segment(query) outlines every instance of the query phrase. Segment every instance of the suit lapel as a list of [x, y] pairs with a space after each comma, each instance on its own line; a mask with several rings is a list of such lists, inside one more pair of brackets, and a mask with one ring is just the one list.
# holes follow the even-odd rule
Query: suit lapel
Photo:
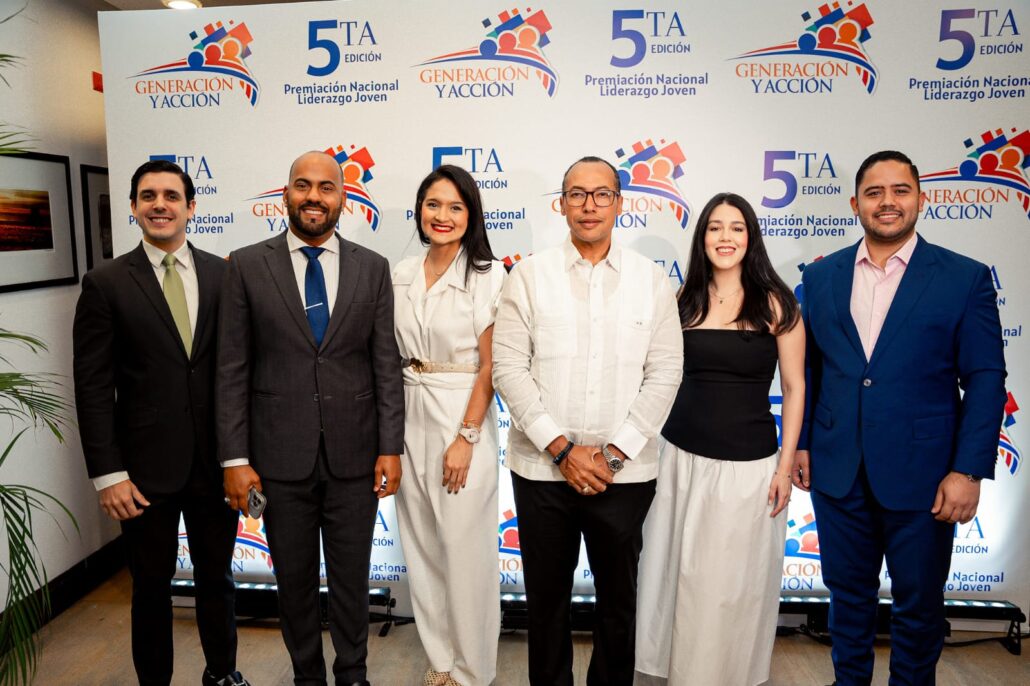
[[265, 256], [265, 260], [274, 281], [287, 309], [295, 323], [301, 330], [303, 334], [314, 348], [315, 343], [311, 328], [306, 316], [302, 297], [299, 291], [285, 232], [279, 240], [268, 244], [269, 251]]
[[154, 270], [141, 243], [138, 247], [129, 254], [129, 273], [154, 308], [160, 319], [164, 322], [177, 346], [184, 356], [188, 356], [164, 295], [155, 276]]
[[911, 259], [905, 270], [878, 337], [869, 364], [870, 368], [883, 354], [883, 350], [888, 347], [892, 340], [903, 327], [911, 311], [922, 295], [934, 275], [936, 259], [929, 247], [923, 239], [919, 238]]
[[837, 317], [840, 322], [846, 336], [858, 355], [865, 361], [865, 355], [861, 340], [850, 309], [854, 277], [854, 261], [857, 253], [858, 243], [842, 252], [833, 275], [833, 294]]
[[339, 273], [337, 295], [327, 329], [322, 342], [322, 348], [325, 348], [340, 326], [348, 311], [353, 299], [360, 275], [361, 265], [355, 254], [355, 247], [337, 234], [340, 249], [339, 260]]
[[198, 283], [198, 308], [196, 324], [193, 339], [193, 356], [206, 345], [206, 339], [210, 337], [211, 326], [209, 320], [214, 294], [218, 292], [220, 285], [219, 275], [208, 256], [190, 245], [193, 261]]

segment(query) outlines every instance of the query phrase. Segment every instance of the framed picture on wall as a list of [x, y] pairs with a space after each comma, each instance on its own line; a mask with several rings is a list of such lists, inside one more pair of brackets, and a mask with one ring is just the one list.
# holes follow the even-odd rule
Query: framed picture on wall
[[88, 271], [113, 258], [111, 210], [108, 169], [90, 165], [80, 165], [86, 259], [86, 270]]
[[71, 197], [70, 163], [68, 157], [38, 153], [26, 153], [14, 155], [0, 155], [0, 292], [5, 292], [76, 283], [78, 278]]

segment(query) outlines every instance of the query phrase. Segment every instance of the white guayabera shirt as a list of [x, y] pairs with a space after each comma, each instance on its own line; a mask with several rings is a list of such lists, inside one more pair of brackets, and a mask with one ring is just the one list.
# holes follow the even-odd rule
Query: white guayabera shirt
[[493, 376], [495, 387], [507, 403], [512, 418], [505, 464], [515, 473], [530, 480], [565, 480], [545, 449], [560, 434], [579, 445], [614, 444], [630, 458], [615, 478], [616, 483], [641, 482], [658, 477], [657, 435], [669, 412], [681, 381], [683, 360], [681, 328], [674, 293], [660, 267], [636, 252], [613, 244], [606, 258], [592, 266], [568, 240], [523, 260], [512, 270], [502, 292], [494, 329]]

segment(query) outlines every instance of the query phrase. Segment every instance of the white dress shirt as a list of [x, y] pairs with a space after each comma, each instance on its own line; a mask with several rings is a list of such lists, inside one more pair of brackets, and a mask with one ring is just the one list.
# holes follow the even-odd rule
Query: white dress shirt
[[494, 329], [493, 382], [507, 405], [512, 418], [505, 464], [522, 477], [533, 480], [564, 481], [546, 448], [560, 434], [579, 445], [599, 446], [611, 442], [630, 458], [615, 478], [616, 483], [648, 481], [658, 476], [658, 451], [656, 437], [669, 412], [681, 381], [683, 357], [681, 328], [674, 293], [665, 274], [656, 264], [631, 250], [613, 244], [606, 258], [594, 265], [583, 258], [569, 239], [562, 244], [520, 261], [509, 276], [502, 292]]
[[[199, 291], [198, 280], [192, 254], [188, 243], [184, 241], [182, 245], [172, 253], [176, 258], [175, 267], [181, 278], [183, 284], [188, 312], [191, 333], [195, 334], [199, 303]], [[159, 287], [163, 290], [163, 281], [166, 269], [162, 263], [167, 253], [163, 250], [143, 240], [142, 245], [148, 260], [153, 268]], [[97, 491], [129, 479], [128, 471], [120, 471], [93, 478], [92, 482]]]
[[[331, 316], [337, 295], [339, 279], [339, 268], [340, 242], [335, 234], [319, 247], [326, 249], [319, 255], [318, 260], [322, 267], [325, 283], [329, 312]], [[306, 272], [309, 261], [307, 257], [300, 249], [308, 245], [291, 231], [287, 229], [287, 242], [300, 295], [306, 307], [311, 304], [305, 302], [305, 280]]]

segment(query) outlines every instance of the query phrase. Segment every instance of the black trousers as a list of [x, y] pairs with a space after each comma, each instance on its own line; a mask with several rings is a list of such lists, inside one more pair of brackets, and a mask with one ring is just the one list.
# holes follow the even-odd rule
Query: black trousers
[[324, 551], [329, 600], [329, 629], [336, 655], [332, 669], [337, 683], [359, 682], [366, 679], [368, 616], [369, 565], [378, 500], [374, 492], [372, 475], [353, 479], [338, 479], [330, 474], [322, 447], [314, 471], [308, 478], [298, 481], [262, 480], [263, 490], [268, 499], [264, 520], [277, 581], [280, 619], [284, 642], [291, 657], [295, 684], [324, 686], [327, 682], [323, 655], [319, 604], [320, 540]]
[[642, 526], [655, 493], [656, 481], [610, 485], [604, 493], [588, 496], [578, 494], [564, 482], [532, 481], [512, 473], [528, 607], [529, 678], [532, 686], [572, 686], [571, 596], [582, 536], [593, 575], [596, 595], [593, 649], [587, 676], [587, 686], [631, 686], [633, 680], [637, 575], [638, 561], [642, 546]]
[[178, 494], [161, 498], [151, 497], [151, 504], [139, 517], [121, 522], [133, 581], [131, 615], [132, 656], [139, 683], [144, 686], [167, 686], [171, 682], [173, 667], [172, 610], [170, 585], [177, 566], [180, 513], [185, 521], [189, 554], [192, 560], [196, 595], [196, 618], [207, 669], [219, 678], [236, 670], [237, 635], [235, 622], [234, 591], [231, 564], [238, 525], [238, 514], [227, 506], [220, 488], [194, 475], [188, 487]]

